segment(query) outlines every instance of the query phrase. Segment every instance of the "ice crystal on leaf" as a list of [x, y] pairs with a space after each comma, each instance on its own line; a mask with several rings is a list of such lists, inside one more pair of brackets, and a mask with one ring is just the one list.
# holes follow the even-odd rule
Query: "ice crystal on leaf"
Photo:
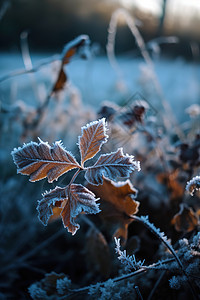
[[189, 181], [187, 183], [186, 187], [186, 191], [188, 191], [191, 195], [192, 196], [193, 196], [195, 191], [200, 190], [200, 176], [196, 176], [194, 177]]
[[135, 162], [132, 156], [124, 155], [121, 148], [114, 152], [106, 154], [100, 156], [96, 163], [92, 166], [84, 167], [84, 163], [95, 156], [100, 150], [103, 144], [106, 143], [108, 137], [106, 133], [106, 122], [103, 117], [102, 119], [90, 123], [82, 127], [82, 135], [79, 137], [78, 144], [81, 156], [81, 164], [78, 163], [73, 155], [65, 149], [61, 142], [55, 142], [52, 147], [47, 143], [39, 139], [39, 143], [33, 142], [26, 144], [21, 148], [15, 149], [12, 152], [13, 159], [18, 169], [18, 173], [29, 175], [32, 182], [47, 178], [50, 183], [59, 178], [60, 176], [73, 169], [77, 169], [69, 185], [65, 187], [58, 187], [43, 194], [42, 200], [38, 201], [37, 209], [39, 213], [39, 218], [44, 225], [47, 225], [49, 218], [54, 215], [55, 207], [60, 213], [64, 226], [74, 235], [80, 227], [76, 220], [79, 214], [83, 213], [88, 214], [95, 214], [100, 212], [99, 206], [96, 202], [98, 199], [92, 191], [80, 184], [75, 184], [74, 181], [81, 170], [85, 172], [85, 178], [91, 184], [96, 185], [103, 184], [103, 176], [115, 180], [119, 177], [129, 177], [131, 172], [140, 169], [139, 162]]
[[60, 141], [55, 142], [52, 148], [46, 141], [46, 143], [39, 139], [40, 143], [32, 142], [25, 144], [22, 148], [14, 149], [12, 153], [14, 161], [18, 168], [18, 173], [25, 175], [30, 175], [30, 181], [34, 182], [42, 179], [46, 177], [48, 178], [48, 182], [50, 183], [59, 178], [63, 174], [75, 168], [79, 168], [80, 167], [78, 163], [71, 153], [65, 150]]
[[136, 261], [135, 255], [130, 256], [126, 254], [126, 250], [121, 251], [120, 240], [121, 239], [117, 239], [115, 236], [114, 240], [115, 240], [116, 247], [115, 249], [117, 254], [119, 255], [118, 258], [125, 267], [127, 271], [133, 270], [137, 270], [143, 267], [144, 263], [144, 261]]
[[103, 183], [103, 176], [113, 180], [115, 180], [119, 177], [129, 177], [129, 176], [131, 172], [136, 170], [140, 171], [140, 166], [138, 162], [134, 162], [133, 157], [134, 156], [124, 155], [123, 152], [122, 148], [120, 148], [115, 152], [101, 155], [97, 161], [93, 166], [87, 168], [85, 175], [86, 180], [90, 183], [94, 185], [104, 184]]
[[88, 160], [95, 156], [100, 150], [103, 144], [107, 142], [108, 135], [106, 133], [106, 125], [105, 118], [100, 119], [102, 120], [92, 122], [82, 127], [82, 134], [79, 138], [79, 145], [81, 156], [81, 160], [82, 166]]

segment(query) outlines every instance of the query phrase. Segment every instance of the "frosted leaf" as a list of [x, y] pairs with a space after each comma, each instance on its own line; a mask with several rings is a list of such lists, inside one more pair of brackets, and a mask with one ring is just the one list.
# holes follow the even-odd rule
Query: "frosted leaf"
[[22, 148], [14, 149], [12, 152], [13, 159], [18, 168], [18, 173], [26, 175], [30, 175], [30, 181], [32, 182], [40, 180], [46, 177], [48, 178], [48, 182], [50, 183], [58, 179], [62, 175], [70, 170], [76, 168], [80, 168], [79, 164], [71, 153], [65, 150], [60, 141], [55, 142], [52, 148], [47, 142], [45, 143], [39, 139], [40, 143], [32, 142], [25, 144]]
[[43, 194], [43, 199], [39, 201], [38, 202], [37, 211], [38, 209], [39, 217], [40, 221], [45, 225], [47, 225], [49, 219], [53, 214], [53, 207], [61, 207], [62, 205], [63, 200], [66, 200], [67, 198], [66, 192], [66, 188], [64, 188], [56, 187], [56, 188], [47, 193]]
[[66, 44], [64, 48], [61, 57], [62, 55], [62, 64], [68, 64], [70, 60], [76, 53], [80, 48], [87, 48], [89, 45], [90, 41], [88, 36], [86, 35], [80, 35], [73, 40]]
[[99, 206], [100, 205], [95, 202], [99, 199], [95, 198], [95, 194], [80, 184], [71, 184], [69, 188], [68, 189], [68, 200], [63, 207], [63, 209], [61, 213], [64, 226], [65, 227], [67, 227], [69, 232], [70, 232], [74, 235], [76, 232], [80, 227], [75, 221], [76, 217], [82, 212], [86, 213], [87, 214], [95, 214], [100, 212]]
[[174, 216], [171, 222], [175, 227], [175, 229], [179, 232], [189, 232], [193, 230], [197, 227], [198, 223], [198, 217], [196, 213], [189, 207], [185, 204], [181, 203], [179, 212]]
[[129, 177], [131, 172], [136, 170], [140, 171], [140, 167], [139, 162], [137, 162], [133, 160], [134, 156], [129, 156], [128, 154], [124, 155], [123, 152], [122, 148], [120, 148], [115, 152], [101, 155], [97, 161], [93, 166], [87, 168], [85, 175], [86, 180], [90, 183], [96, 185], [103, 184], [103, 176], [113, 180], [117, 180], [118, 177], [125, 177], [125, 178]]
[[186, 191], [188, 191], [191, 195], [192, 196], [193, 196], [195, 191], [200, 190], [200, 176], [196, 176], [194, 177], [189, 181], [187, 183], [186, 187]]
[[105, 118], [103, 118], [98, 121], [95, 121], [90, 123], [85, 126], [82, 127], [82, 134], [79, 138], [79, 142], [78, 142], [80, 150], [81, 156], [81, 163], [83, 167], [84, 161], [85, 162], [95, 156], [100, 150], [103, 143], [107, 142], [108, 137], [106, 133], [106, 125]]

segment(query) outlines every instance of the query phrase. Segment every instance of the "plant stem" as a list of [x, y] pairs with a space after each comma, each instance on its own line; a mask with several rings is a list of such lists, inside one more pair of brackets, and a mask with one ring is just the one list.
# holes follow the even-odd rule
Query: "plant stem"
[[[160, 262], [158, 262], [151, 265], [142, 267], [141, 268], [141, 269], [135, 271], [128, 274], [124, 275], [114, 278], [113, 277], [113, 282], [117, 282], [116, 283], [120, 281], [125, 280], [132, 277], [140, 274], [149, 270], [155, 269], [155, 267], [160, 265]], [[87, 286], [82, 288], [77, 289], [73, 289], [69, 291], [74, 294], [69, 295], [66, 295], [62, 297], [59, 298], [63, 300], [67, 299], [71, 299], [75, 297], [79, 294], [80, 296], [80, 294], [88, 292], [90, 290], [91, 286]], [[167, 259], [161, 263], [170, 263], [175, 260], [173, 259], [175, 258], [169, 258], [171, 259]], [[103, 282], [99, 284], [102, 286], [104, 286], [105, 282]]]
[[183, 265], [176, 253], [172, 246], [168, 243], [167, 239], [164, 238], [159, 232], [154, 229], [154, 225], [149, 222], [147, 218], [146, 222], [143, 218], [133, 215], [131, 218], [136, 221], [141, 223], [151, 231], [163, 244], [167, 247], [174, 257], [183, 273], [186, 276], [187, 280], [188, 283], [191, 289], [194, 299], [198, 299], [198, 298], [190, 280], [187, 274], [184, 269]]

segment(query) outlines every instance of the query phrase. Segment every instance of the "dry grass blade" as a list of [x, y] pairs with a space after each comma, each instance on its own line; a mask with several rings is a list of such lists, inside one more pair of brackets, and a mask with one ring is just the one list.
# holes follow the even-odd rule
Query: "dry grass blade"
[[95, 121], [90, 123], [85, 126], [82, 127], [82, 134], [79, 138], [79, 145], [81, 156], [81, 165], [83, 166], [85, 162], [95, 156], [100, 150], [102, 145], [107, 142], [108, 137], [106, 133], [106, 123], [104, 118], [103, 118], [98, 121]]
[[40, 140], [40, 143], [33, 142], [26, 144], [21, 148], [15, 149], [12, 152], [13, 159], [18, 168], [18, 173], [26, 175], [30, 175], [30, 181], [34, 182], [42, 179], [46, 177], [48, 178], [48, 182], [52, 182], [57, 179], [63, 174], [75, 168], [80, 168], [79, 164], [70, 152], [66, 151], [60, 142], [55, 142], [52, 148], [50, 145]]

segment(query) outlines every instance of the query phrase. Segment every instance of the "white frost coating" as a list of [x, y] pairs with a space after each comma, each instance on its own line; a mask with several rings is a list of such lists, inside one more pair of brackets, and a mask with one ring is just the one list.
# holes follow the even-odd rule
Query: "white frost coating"
[[66, 44], [66, 46], [64, 47], [61, 55], [62, 59], [65, 57], [66, 53], [67, 52], [72, 48], [73, 48], [80, 44], [83, 40], [85, 43], [85, 45], [89, 45], [90, 41], [89, 36], [87, 35], [81, 35], [77, 37], [73, 40]]
[[195, 191], [200, 190], [200, 176], [196, 176], [194, 177], [189, 181], [188, 181], [185, 189], [193, 196]]
[[118, 148], [117, 152], [113, 152], [106, 154], [102, 154], [97, 161], [93, 166], [87, 168], [85, 175], [86, 180], [90, 183], [96, 185], [103, 184], [103, 176], [110, 179], [115, 180], [119, 178], [117, 177], [125, 177], [125, 178], [129, 177], [131, 172], [139, 168], [138, 167], [137, 162], [135, 165], [134, 157], [127, 154], [125, 155], [123, 154], [123, 150], [122, 148]]
[[[88, 128], [101, 122], [103, 123], [104, 134], [106, 139], [103, 143], [106, 143], [108, 138], [110, 137], [105, 133], [108, 131], [106, 119], [104, 118], [94, 121], [91, 122], [81, 127], [81, 133], [83, 136], [84, 130], [87, 130]], [[81, 136], [79, 136], [78, 138], [80, 141]], [[79, 145], [79, 141], [77, 144]]]
[[[89, 159], [93, 158], [100, 150], [103, 144], [107, 142], [109, 136], [107, 134], [107, 124], [105, 118], [101, 118], [103, 119], [96, 120], [89, 123], [82, 127], [81, 128], [81, 136], [78, 137], [78, 142], [77, 144], [79, 148], [81, 155], [81, 161], [83, 164]], [[98, 135], [99, 127], [100, 127], [101, 135], [103, 130], [103, 136], [104, 137], [99, 140]], [[90, 149], [92, 143], [96, 143], [95, 146], [95, 151]], [[94, 125], [95, 129], [91, 136], [90, 136], [92, 129], [91, 129]], [[84, 144], [86, 144], [87, 148], [85, 149], [83, 148]], [[86, 157], [89, 155], [88, 159]], [[91, 154], [89, 153], [93, 153], [93, 155]], [[88, 135], [87, 133], [88, 130]]]

